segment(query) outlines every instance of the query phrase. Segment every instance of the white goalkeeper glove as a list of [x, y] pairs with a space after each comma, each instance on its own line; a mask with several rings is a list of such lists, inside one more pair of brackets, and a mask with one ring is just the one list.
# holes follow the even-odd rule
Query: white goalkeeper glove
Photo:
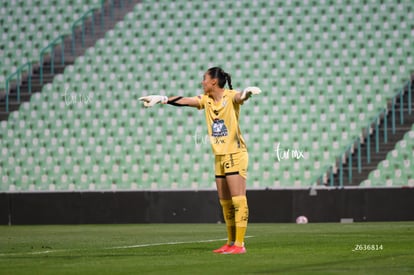
[[148, 108], [153, 106], [156, 104], [160, 103], [165, 104], [168, 102], [168, 98], [167, 96], [155, 95], [150, 95], [148, 96], [140, 97], [139, 100], [142, 101], [143, 101], [144, 106]]
[[247, 87], [244, 89], [243, 90], [240, 97], [241, 100], [245, 100], [249, 98], [253, 95], [257, 95], [261, 93], [262, 92], [260, 88], [252, 86], [253, 87]]

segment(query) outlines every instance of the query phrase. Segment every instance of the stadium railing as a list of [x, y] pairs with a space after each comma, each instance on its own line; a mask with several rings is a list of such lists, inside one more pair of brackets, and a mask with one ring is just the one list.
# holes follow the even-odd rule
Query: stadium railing
[[55, 56], [55, 46], [59, 44], [60, 44], [61, 48], [61, 63], [63, 66], [65, 62], [64, 45], [64, 37], [65, 36], [61, 35], [54, 40], [47, 46], [40, 51], [40, 84], [43, 85], [43, 80], [44, 64], [45, 54], [50, 51], [51, 65], [51, 66], [50, 70], [52, 74], [54, 74]]
[[93, 15], [95, 10], [91, 9], [83, 14], [83, 15], [72, 24], [72, 46], [71, 51], [72, 49], [72, 54], [73, 56], [75, 52], [75, 48], [76, 42], [75, 44], [76, 38], [76, 27], [81, 24], [81, 42], [82, 48], [84, 47], [85, 43], [85, 22], [87, 18], [91, 18], [92, 22], [91, 26], [92, 34], [93, 38], [95, 36], [94, 25], [94, 17]]
[[28, 78], [28, 85], [29, 93], [31, 93], [31, 86], [32, 66], [32, 62], [28, 62], [18, 67], [16, 71], [8, 76], [6, 79], [5, 84], [5, 94], [6, 92], [5, 99], [5, 106], [6, 112], [9, 112], [9, 93], [11, 81], [12, 79], [16, 79], [17, 83], [17, 93], [16, 98], [19, 103], [20, 103], [20, 85], [22, 78], [22, 73], [26, 71], [25, 69], [27, 66]]
[[[326, 171], [322, 175], [315, 178], [313, 182], [317, 184], [322, 184], [326, 183], [330, 186], [334, 186], [334, 175], [338, 169], [339, 177], [339, 187], [344, 187], [344, 180], [343, 167], [345, 162], [348, 166], [348, 180], [350, 184], [353, 178], [352, 169], [352, 155], [356, 149], [357, 159], [357, 169], [358, 173], [361, 173], [363, 164], [362, 161], [362, 151], [361, 147], [362, 141], [366, 136], [366, 164], [371, 164], [371, 144], [370, 135], [373, 134], [375, 142], [375, 150], [378, 154], [380, 145], [379, 138], [380, 133], [379, 126], [382, 119], [384, 124], [383, 133], [384, 137], [383, 138], [385, 144], [388, 140], [388, 131], [387, 118], [389, 114], [388, 110], [385, 108], [379, 112], [363, 130], [360, 137], [355, 138], [347, 147], [337, 158], [336, 164], [325, 167]], [[402, 125], [404, 121], [404, 109], [403, 100], [404, 90], [407, 89], [408, 103], [407, 101], [408, 114], [412, 115], [412, 83], [410, 78], [391, 99], [391, 104], [390, 108], [391, 116], [391, 131], [395, 135], [397, 119], [396, 116], [397, 100], [400, 104], [399, 113], [399, 120]]]

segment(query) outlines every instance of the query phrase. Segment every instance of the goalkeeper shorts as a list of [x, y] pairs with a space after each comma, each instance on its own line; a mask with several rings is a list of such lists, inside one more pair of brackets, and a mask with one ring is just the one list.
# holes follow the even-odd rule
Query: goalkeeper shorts
[[248, 157], [248, 152], [245, 150], [239, 152], [230, 154], [222, 155], [215, 155], [215, 172], [216, 178], [223, 178], [226, 176], [240, 174], [243, 178], [247, 179]]

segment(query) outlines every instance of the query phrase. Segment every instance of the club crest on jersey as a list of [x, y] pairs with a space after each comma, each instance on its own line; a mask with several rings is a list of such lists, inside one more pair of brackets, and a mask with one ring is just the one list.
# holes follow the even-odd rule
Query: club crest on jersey
[[224, 120], [219, 119], [215, 119], [213, 122], [212, 127], [212, 136], [215, 137], [221, 137], [226, 136], [228, 135], [228, 131], [227, 128], [224, 123]]

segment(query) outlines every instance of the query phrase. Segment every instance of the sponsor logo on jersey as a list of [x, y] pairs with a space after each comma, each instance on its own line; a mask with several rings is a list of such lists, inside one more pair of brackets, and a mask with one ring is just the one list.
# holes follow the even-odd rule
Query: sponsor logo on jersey
[[224, 120], [220, 119], [216, 119], [213, 121], [212, 128], [212, 137], [219, 137], [228, 136], [228, 132], [227, 128], [224, 123]]

